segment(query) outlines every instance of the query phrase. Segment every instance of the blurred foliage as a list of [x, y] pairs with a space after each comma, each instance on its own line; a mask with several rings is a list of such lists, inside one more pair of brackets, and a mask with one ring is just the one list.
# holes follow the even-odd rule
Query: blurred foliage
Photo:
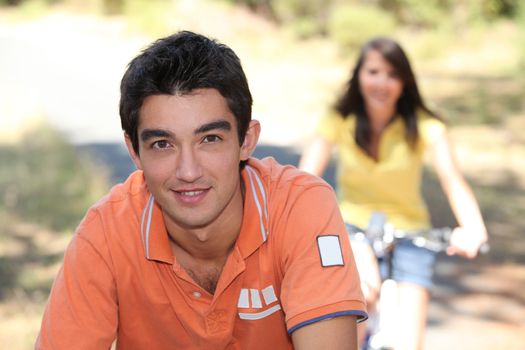
[[[173, 16], [173, 9], [171, 1], [161, 0], [120, 0], [122, 13], [128, 18], [132, 25], [140, 31], [152, 35], [156, 37], [165, 35], [169, 31], [170, 16]], [[113, 4], [116, 0], [112, 0]]]
[[271, 2], [273, 17], [282, 24], [291, 27], [297, 33], [299, 37], [310, 37], [317, 34], [326, 33], [327, 21], [331, 7], [334, 2], [333, 0], [312, 0], [308, 1], [296, 0], [290, 0], [284, 1]]
[[349, 5], [345, 6], [340, 6], [330, 15], [328, 30], [329, 35], [344, 49], [356, 49], [362, 45], [364, 41], [371, 37], [381, 35], [390, 35], [395, 31], [396, 27], [395, 19], [388, 13], [376, 7], [356, 5]]
[[418, 26], [431, 27], [436, 27], [451, 20], [463, 22], [463, 25], [475, 22], [485, 22], [494, 20], [500, 18], [513, 18], [517, 16], [519, 12], [520, 0], [428, 0], [424, 1], [416, 0], [376, 0], [378, 6], [393, 13], [401, 23]]
[[86, 158], [78, 155], [73, 146], [68, 143], [64, 136], [54, 129], [44, 124], [39, 124], [25, 132], [20, 141], [15, 144], [0, 144], [0, 164], [9, 165], [0, 167], [0, 209], [22, 219], [47, 226], [52, 229], [57, 230], [73, 229], [84, 215], [87, 208], [97, 200], [109, 188], [105, 171]]
[[[375, 6], [392, 13], [401, 21], [408, 24], [436, 25], [439, 20], [446, 19], [449, 14], [461, 11], [468, 11], [467, 18], [476, 19], [492, 20], [503, 17], [512, 18], [517, 17], [522, 0], [385, 0], [224, 0], [230, 3], [243, 5], [255, 12], [282, 23], [303, 19], [308, 19], [317, 22], [316, 26], [322, 31], [326, 26], [327, 10], [337, 11], [338, 6], [359, 5], [368, 5]], [[126, 7], [133, 3], [141, 3], [145, 5], [153, 2], [176, 3], [181, 1], [159, 0], [36, 0], [49, 4], [65, 2], [93, 3], [100, 4], [107, 14], [114, 14], [125, 13]], [[0, 0], [0, 6], [15, 6], [34, 1], [34, 0]]]
[[52, 5], [62, 4], [66, 4], [76, 8], [97, 12], [108, 15], [121, 14], [124, 12], [124, 5], [129, 0], [0, 0], [0, 6], [16, 6], [20, 7], [22, 11], [29, 12], [35, 12], [40, 11], [40, 13], [45, 12], [46, 8]]
[[350, 6], [361, 6], [365, 5], [377, 7], [392, 14], [399, 22], [409, 25], [417, 26], [434, 27], [439, 25], [444, 21], [448, 21], [457, 14], [468, 22], [475, 21], [489, 21], [501, 18], [513, 18], [518, 16], [521, 0], [388, 0], [258, 0], [229, 0], [229, 3], [242, 4], [255, 11], [273, 18], [283, 23], [302, 21], [316, 22], [310, 26], [317, 28], [321, 34], [327, 26], [328, 11], [337, 13], [340, 9]]
[[109, 15], [122, 13], [124, 8], [124, 0], [105, 0], [104, 3], [104, 12]]
[[[493, 78], [467, 77], [463, 77], [455, 82], [458, 86], [462, 83], [464, 86], [460, 90], [462, 93], [455, 94], [450, 96], [432, 99], [438, 104], [440, 111], [444, 112], [447, 120], [452, 126], [467, 125], [465, 126], [482, 125], [489, 125], [496, 127], [504, 128], [509, 119], [509, 115], [517, 115], [521, 113], [523, 108], [522, 97], [523, 88], [519, 82], [512, 78], [505, 78], [497, 79]], [[511, 137], [509, 132], [509, 141], [516, 137]]]
[[519, 11], [519, 7], [522, 6], [522, 0], [482, 0], [480, 5], [478, 1], [470, 0], [471, 8], [475, 8], [477, 4], [481, 9], [481, 15], [488, 19], [495, 19], [499, 17], [507, 17], [511, 18], [516, 16]]
[[[351, 0], [201, 0], [211, 2], [220, 2], [244, 6], [252, 11], [292, 30], [298, 37], [305, 38], [320, 35], [330, 35], [345, 47], [353, 47], [356, 43], [355, 37], [362, 35], [367, 36], [388, 30], [396, 23], [417, 30], [445, 28], [450, 32], [450, 28], [458, 29], [465, 26], [489, 24], [500, 19], [516, 19], [520, 17], [524, 6], [520, 0]], [[78, 8], [94, 10], [105, 15], [123, 14], [141, 31], [154, 35], [164, 34], [170, 30], [168, 23], [173, 23], [173, 9], [182, 4], [184, 0], [0, 0], [0, 5], [24, 5], [35, 11], [43, 6], [61, 3], [73, 5]], [[356, 34], [344, 32], [357, 31]]]
[[[286, 7], [290, 7], [298, 3], [305, 3], [300, 0], [296, 0], [276, 2], [271, 0], [227, 0], [227, 2], [234, 4], [239, 4], [243, 5], [247, 7], [251, 10], [267, 18], [274, 20], [280, 20], [282, 17], [276, 13], [276, 9], [279, 5], [284, 3]], [[309, 2], [320, 2], [317, 0], [313, 0]]]
[[417, 44], [413, 49], [414, 54], [419, 58], [425, 60], [430, 60], [434, 58], [439, 57], [442, 53], [447, 51], [451, 45], [451, 37], [454, 35], [453, 28], [448, 27], [444, 27], [439, 30], [426, 31], [417, 42]]
[[415, 26], [434, 26], [444, 19], [445, 12], [449, 9], [449, 5], [447, 0], [428, 0], [424, 1], [414, 0], [378, 0], [376, 5], [395, 16], [400, 23], [409, 24]]

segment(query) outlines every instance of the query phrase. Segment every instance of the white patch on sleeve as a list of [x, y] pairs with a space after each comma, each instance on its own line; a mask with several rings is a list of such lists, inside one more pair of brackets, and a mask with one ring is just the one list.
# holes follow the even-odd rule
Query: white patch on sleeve
[[344, 265], [343, 257], [342, 252], [341, 245], [339, 240], [339, 236], [335, 235], [325, 235], [317, 237], [317, 241], [321, 260], [321, 265], [324, 267]]

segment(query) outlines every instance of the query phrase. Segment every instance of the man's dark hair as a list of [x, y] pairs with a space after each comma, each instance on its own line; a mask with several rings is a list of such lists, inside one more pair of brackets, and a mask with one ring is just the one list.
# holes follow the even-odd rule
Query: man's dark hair
[[239, 59], [232, 49], [225, 45], [201, 35], [187, 31], [182, 31], [167, 37], [155, 41], [130, 62], [121, 82], [120, 116], [122, 128], [129, 137], [135, 152], [139, 155], [139, 147], [137, 131], [139, 122], [139, 113], [144, 101], [148, 96], [165, 94], [174, 95], [183, 95], [202, 88], [212, 88], [218, 90], [225, 99], [236, 120], [239, 140], [242, 145], [251, 119], [252, 98], [247, 81]]

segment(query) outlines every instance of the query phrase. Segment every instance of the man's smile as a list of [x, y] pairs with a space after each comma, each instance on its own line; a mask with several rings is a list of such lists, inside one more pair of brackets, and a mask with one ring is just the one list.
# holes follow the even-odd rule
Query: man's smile
[[196, 204], [204, 199], [209, 192], [211, 188], [201, 188], [197, 189], [187, 189], [173, 190], [177, 199], [178, 200], [185, 204]]

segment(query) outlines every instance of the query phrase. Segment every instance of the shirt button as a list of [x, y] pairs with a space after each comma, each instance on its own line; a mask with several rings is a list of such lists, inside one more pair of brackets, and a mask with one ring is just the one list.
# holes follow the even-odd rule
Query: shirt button
[[194, 298], [199, 298], [201, 297], [201, 293], [197, 291], [194, 291], [192, 294]]

